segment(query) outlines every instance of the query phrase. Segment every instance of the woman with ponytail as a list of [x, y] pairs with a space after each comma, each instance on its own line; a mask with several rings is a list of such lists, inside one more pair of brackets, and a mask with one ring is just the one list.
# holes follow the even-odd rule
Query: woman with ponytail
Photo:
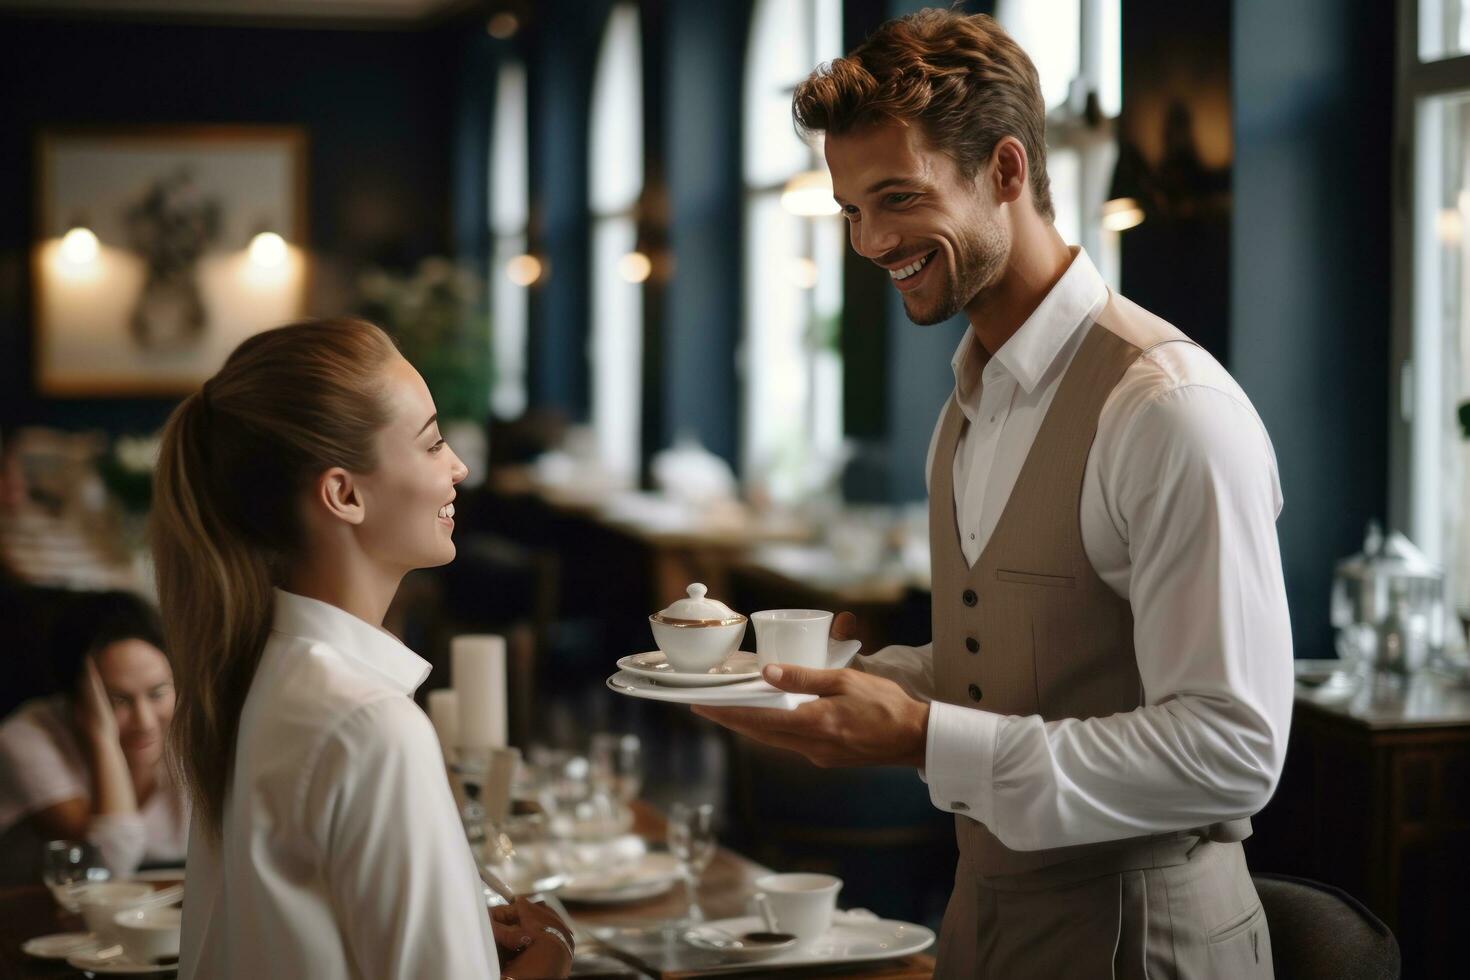
[[453, 498], [467, 470], [440, 436], [430, 391], [382, 330], [363, 321], [340, 319], [293, 324], [253, 336], [238, 347], [221, 370], [175, 411], [166, 426], [155, 486], [152, 537], [165, 635], [173, 659], [177, 702], [170, 741], [193, 803], [180, 968], [181, 978], [480, 978], [497, 976], [499, 961], [519, 976], [566, 975], [571, 953], [566, 927], [543, 907], [521, 902], [492, 926], [429, 721], [411, 699], [430, 667], [380, 626], [404, 573], [453, 560]]

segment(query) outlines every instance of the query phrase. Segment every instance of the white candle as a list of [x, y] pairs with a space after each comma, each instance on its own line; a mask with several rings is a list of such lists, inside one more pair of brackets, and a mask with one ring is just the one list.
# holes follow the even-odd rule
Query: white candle
[[507, 738], [506, 685], [506, 652], [504, 638], [492, 635], [466, 635], [453, 638], [451, 642], [451, 677], [458, 704], [459, 746], [467, 748], [505, 747]]
[[458, 742], [459, 734], [458, 705], [456, 692], [450, 688], [430, 691], [427, 698], [428, 713], [440, 741], [445, 757], [449, 759]]

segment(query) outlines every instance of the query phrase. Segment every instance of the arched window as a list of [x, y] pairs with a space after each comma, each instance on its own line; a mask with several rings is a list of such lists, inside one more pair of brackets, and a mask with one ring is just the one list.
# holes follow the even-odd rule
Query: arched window
[[642, 192], [644, 174], [640, 27], [637, 7], [622, 3], [612, 10], [601, 44], [592, 91], [589, 173], [589, 199], [592, 216], [591, 264], [592, 316], [590, 347], [592, 422], [604, 464], [617, 476], [633, 481], [639, 470], [640, 446], [643, 327], [642, 284], [651, 272], [648, 257], [638, 252], [637, 206]]
[[838, 344], [842, 294], [842, 264], [846, 235], [831, 201], [829, 213], [816, 215], [782, 196], [794, 179], [821, 182], [826, 174], [819, 146], [810, 146], [795, 133], [791, 113], [792, 90], [817, 64], [841, 56], [841, 0], [758, 0], [748, 41], [744, 101], [745, 270], [745, 319], [739, 363], [743, 392], [742, 475], [764, 484], [776, 499], [792, 501], [811, 489], [807, 475], [840, 450], [842, 439], [842, 362]]
[[493, 371], [491, 405], [494, 416], [511, 420], [521, 415], [526, 408], [527, 283], [523, 267], [527, 260], [529, 207], [528, 168], [527, 87], [525, 67], [516, 61], [507, 61], [498, 72], [492, 135], [489, 198], [489, 217], [492, 245], [490, 287]]
[[[1122, 99], [1121, 70], [1121, 0], [997, 0], [996, 17], [1036, 65], [1047, 110], [1047, 168], [1051, 183], [1057, 230], [1069, 244], [1082, 244], [1111, 286], [1117, 287], [1119, 270], [1118, 232], [1104, 227], [1103, 212], [1116, 159], [1116, 127]], [[1089, 93], [1095, 93], [1104, 124], [1091, 126], [1084, 117]]]

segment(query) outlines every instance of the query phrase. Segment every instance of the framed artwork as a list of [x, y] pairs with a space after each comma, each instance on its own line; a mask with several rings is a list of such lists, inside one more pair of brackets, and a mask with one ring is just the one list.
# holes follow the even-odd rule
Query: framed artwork
[[40, 135], [37, 148], [37, 229], [33, 250], [36, 388], [42, 395], [82, 397], [182, 395], [194, 389], [218, 369], [233, 348], [248, 335], [301, 316], [306, 286], [305, 136], [299, 128], [242, 126], [212, 127], [149, 127], [49, 130]]

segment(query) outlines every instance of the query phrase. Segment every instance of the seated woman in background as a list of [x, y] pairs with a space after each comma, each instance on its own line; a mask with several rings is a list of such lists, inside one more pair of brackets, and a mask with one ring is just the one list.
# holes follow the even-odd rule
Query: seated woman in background
[[188, 805], [162, 758], [174, 707], [173, 678], [155, 615], [143, 600], [126, 593], [78, 593], [53, 627], [49, 652], [58, 676], [70, 679], [68, 691], [26, 702], [0, 724], [0, 882], [38, 882], [44, 841], [55, 839], [87, 840], [115, 877], [132, 874], [142, 863], [181, 864], [187, 847]]

